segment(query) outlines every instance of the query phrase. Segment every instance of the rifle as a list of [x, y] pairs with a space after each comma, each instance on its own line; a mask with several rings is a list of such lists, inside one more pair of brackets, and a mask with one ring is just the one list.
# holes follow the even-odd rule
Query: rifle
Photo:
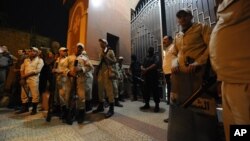
[[[49, 103], [48, 111], [46, 119], [47, 122], [50, 122], [51, 120], [52, 115], [53, 111], [53, 108], [54, 96], [56, 88], [54, 87], [53, 86], [51, 93], [50, 91], [49, 101], [48, 105]], [[57, 69], [58, 65], [58, 62], [56, 62], [54, 66], [54, 69]]]
[[[205, 71], [203, 77], [203, 81], [199, 88], [189, 97], [180, 105], [181, 107], [186, 108], [192, 104], [196, 99], [204, 93], [207, 92], [208, 89], [217, 81], [217, 77], [216, 76], [212, 76], [211, 78], [210, 73], [211, 67], [210, 60], [208, 60], [205, 67]], [[193, 59], [189, 57], [187, 57], [186, 60], [186, 66], [187, 66], [195, 61], [193, 60], [195, 59]]]
[[217, 81], [216, 77], [212, 77], [202, 83], [200, 87], [196, 90], [195, 91], [193, 94], [194, 95], [192, 95], [183, 102], [180, 106], [184, 108], [186, 108], [192, 104], [196, 99], [204, 93], [207, 92], [207, 91], [210, 87], [211, 86]]
[[[73, 124], [74, 119], [77, 114], [76, 112], [77, 110], [76, 111], [77, 107], [77, 101], [78, 97], [77, 92], [77, 78], [78, 76], [77, 75], [73, 76], [73, 85], [74, 87], [72, 91], [73, 95], [72, 94], [69, 102], [69, 109], [67, 117], [67, 123], [71, 125]], [[78, 63], [78, 60], [75, 60], [74, 63], [74, 67], [77, 67]]]
[[[103, 62], [104, 64], [105, 62], [105, 61], [103, 57], [102, 56], [100, 63], [97, 65], [96, 70], [96, 76], [98, 76], [98, 74], [101, 68]], [[110, 49], [108, 46], [106, 53], [105, 51], [104, 54], [105, 55], [106, 55]]]

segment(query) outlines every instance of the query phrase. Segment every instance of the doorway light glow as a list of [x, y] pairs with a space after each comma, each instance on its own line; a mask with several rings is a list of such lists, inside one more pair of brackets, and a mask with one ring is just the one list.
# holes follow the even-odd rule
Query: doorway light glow
[[103, 0], [91, 0], [93, 7], [97, 7], [96, 8], [100, 7], [103, 2]]

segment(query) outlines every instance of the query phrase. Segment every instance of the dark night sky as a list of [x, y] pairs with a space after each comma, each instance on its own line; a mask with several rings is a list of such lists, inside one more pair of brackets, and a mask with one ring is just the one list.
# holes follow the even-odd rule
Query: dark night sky
[[0, 13], [2, 13], [6, 18], [6, 23], [8, 27], [15, 28], [26, 31], [31, 32], [31, 29], [33, 29], [33, 32], [37, 33], [41, 35], [46, 36], [58, 41], [62, 44], [66, 43], [67, 32], [68, 22], [68, 14], [69, 9], [67, 5], [63, 5], [63, 4], [62, 0], [0, 0]]

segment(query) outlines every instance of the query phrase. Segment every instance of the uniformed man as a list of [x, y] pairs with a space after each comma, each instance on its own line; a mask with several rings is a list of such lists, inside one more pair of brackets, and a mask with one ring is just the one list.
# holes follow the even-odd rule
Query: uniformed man
[[104, 110], [103, 103], [104, 105], [104, 91], [105, 91], [108, 98], [109, 104], [110, 105], [109, 110], [106, 115], [107, 118], [112, 116], [114, 113], [114, 98], [112, 81], [109, 71], [112, 67], [116, 62], [115, 54], [114, 54], [113, 50], [108, 47], [108, 43], [106, 39], [99, 39], [100, 46], [102, 51], [100, 55], [101, 61], [98, 67], [98, 88], [99, 104], [96, 110], [92, 111], [95, 113], [99, 112], [103, 112]]
[[76, 94], [78, 95], [77, 104], [77, 108], [78, 112], [77, 113], [76, 118], [78, 122], [78, 123], [82, 123], [84, 120], [86, 105], [85, 107], [86, 95], [86, 72], [90, 72], [89, 71], [94, 68], [93, 67], [90, 63], [88, 58], [83, 54], [84, 52], [84, 46], [82, 43], [78, 43], [77, 46], [77, 50], [76, 54], [75, 63], [73, 71], [74, 71], [73, 73], [76, 80]]
[[124, 80], [127, 79], [127, 76], [123, 67], [123, 62], [124, 58], [121, 56], [119, 56], [118, 61], [118, 70], [119, 76], [118, 83], [119, 97], [119, 101], [125, 102], [124, 101], [124, 92], [125, 94], [124, 85]]
[[[171, 52], [174, 58], [173, 59], [171, 69], [171, 80], [172, 86], [170, 98], [171, 99], [170, 104], [169, 120], [168, 129], [168, 141], [179, 141], [183, 140], [188, 141], [199, 141], [210, 140], [208, 141], [216, 140], [216, 116], [209, 116], [198, 113], [192, 110], [187, 109], [177, 106], [185, 102], [185, 100], [191, 96], [195, 90], [197, 90], [202, 83], [204, 75], [205, 69], [206, 64], [208, 59], [208, 48], [211, 31], [211, 28], [207, 25], [200, 23], [193, 23], [192, 20], [193, 16], [191, 11], [188, 9], [180, 9], [176, 14], [177, 20], [182, 29], [176, 36], [173, 45], [173, 49]], [[209, 105], [211, 109], [213, 106]]]
[[29, 52], [29, 58], [26, 58], [21, 66], [20, 72], [21, 74], [22, 84], [21, 97], [22, 105], [22, 109], [16, 113], [19, 114], [24, 113], [29, 111], [28, 108], [29, 92], [31, 93], [32, 99], [32, 105], [33, 109], [32, 110], [31, 115], [33, 115], [37, 113], [37, 106], [39, 102], [39, 92], [38, 88], [39, 84], [39, 76], [44, 63], [42, 59], [38, 57], [39, 50], [35, 47], [31, 47], [30, 51]]
[[86, 99], [85, 103], [86, 107], [85, 109], [87, 113], [88, 111], [92, 110], [92, 102], [91, 104], [92, 94], [93, 78], [94, 67], [90, 61], [84, 46], [82, 43], [78, 43], [77, 46], [81, 46], [83, 47], [82, 56], [83, 56], [86, 63], [85, 64], [85, 84], [84, 82], [85, 86], [85, 97]]
[[144, 106], [140, 107], [141, 110], [150, 109], [150, 105], [150, 103], [149, 105], [151, 93], [152, 94], [155, 104], [154, 112], [159, 112], [160, 108], [159, 107], [160, 99], [160, 95], [158, 85], [159, 81], [159, 75], [157, 70], [159, 65], [159, 57], [154, 53], [154, 49], [153, 47], [149, 47], [148, 50], [148, 55], [144, 58], [143, 63], [141, 67], [142, 73], [143, 78], [144, 76], [145, 81], [144, 86], [145, 92], [143, 93], [143, 97], [145, 104]]
[[112, 66], [113, 68], [117, 73], [117, 78], [113, 79], [112, 80], [113, 86], [113, 90], [115, 101], [114, 105], [118, 107], [124, 107], [122, 106], [124, 105], [120, 104], [119, 99], [119, 82], [122, 77], [120, 73], [119, 72], [119, 65], [120, 64], [116, 63]]
[[63, 121], [63, 122], [67, 121], [68, 108], [69, 96], [70, 96], [71, 84], [70, 80], [68, 76], [70, 69], [69, 58], [67, 57], [67, 53], [68, 49], [65, 47], [61, 47], [59, 50], [59, 56], [56, 61], [57, 68], [55, 68], [51, 71], [56, 74], [56, 88], [59, 95], [60, 103], [62, 111], [61, 112], [61, 117]]

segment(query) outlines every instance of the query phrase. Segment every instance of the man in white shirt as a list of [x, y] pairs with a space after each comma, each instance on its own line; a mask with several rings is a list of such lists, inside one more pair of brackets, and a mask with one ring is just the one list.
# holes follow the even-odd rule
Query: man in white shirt
[[[173, 48], [173, 43], [172, 45], [173, 40], [171, 36], [164, 36], [163, 39], [163, 48], [164, 52], [163, 67], [162, 65], [163, 69], [163, 72], [165, 76], [165, 79], [167, 87], [167, 103], [169, 106], [170, 102], [170, 98], [171, 86], [170, 75], [171, 77], [171, 68], [173, 56], [171, 53], [171, 48]], [[168, 122], [168, 119], [164, 119], [164, 122]]]
[[[39, 52], [38, 48], [34, 47], [31, 47], [29, 53], [29, 58], [26, 58], [21, 66], [20, 72], [21, 74], [22, 84], [21, 97], [22, 105], [22, 109], [16, 113], [19, 114], [24, 113], [29, 111], [28, 108], [28, 101], [29, 97], [28, 96], [30, 91], [32, 98], [32, 105], [33, 109], [32, 110], [31, 115], [33, 115], [37, 113], [37, 106], [39, 102], [39, 92], [38, 88], [39, 84], [39, 76], [44, 63], [42, 59], [38, 57]], [[28, 90], [26, 89], [27, 87], [28, 89]]]

